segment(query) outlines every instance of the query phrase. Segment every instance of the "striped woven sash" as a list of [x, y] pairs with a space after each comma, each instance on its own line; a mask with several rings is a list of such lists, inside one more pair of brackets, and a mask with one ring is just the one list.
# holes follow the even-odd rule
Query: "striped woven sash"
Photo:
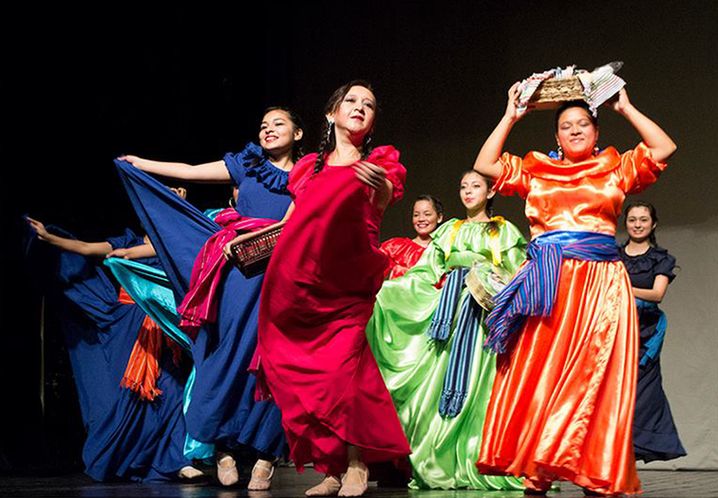
[[505, 353], [509, 340], [521, 327], [527, 316], [550, 316], [556, 296], [562, 260], [565, 258], [589, 261], [616, 261], [620, 259], [614, 236], [590, 232], [564, 231], [551, 231], [538, 236], [530, 242], [527, 251], [527, 262], [502, 291], [494, 297], [495, 307], [486, 318], [488, 333], [484, 348], [497, 353]]

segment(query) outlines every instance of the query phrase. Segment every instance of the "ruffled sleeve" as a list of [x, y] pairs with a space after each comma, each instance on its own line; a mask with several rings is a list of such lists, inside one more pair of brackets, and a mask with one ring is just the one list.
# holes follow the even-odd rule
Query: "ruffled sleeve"
[[530, 175], [523, 167], [523, 162], [522, 158], [507, 153], [503, 153], [499, 161], [502, 167], [502, 171], [494, 186], [495, 191], [502, 195], [507, 196], [516, 194], [525, 199], [529, 192], [530, 188]]
[[107, 238], [106, 241], [110, 244], [113, 249], [127, 248], [142, 245], [145, 243], [144, 238], [135, 234], [130, 228], [126, 228], [123, 234], [118, 236]]
[[632, 194], [640, 192], [655, 182], [658, 178], [663, 170], [667, 167], [667, 163], [658, 162], [651, 157], [650, 149], [642, 141], [637, 147], [622, 154], [620, 167], [621, 175], [621, 187], [624, 192], [628, 194]]
[[307, 182], [312, 176], [314, 171], [314, 167], [317, 157], [317, 153], [312, 153], [304, 156], [297, 162], [289, 173], [288, 178], [288, 182], [287, 189], [294, 200], [306, 187]]
[[675, 275], [674, 271], [676, 264], [676, 259], [664, 249], [657, 247], [654, 250], [654, 275], [663, 275], [669, 278], [669, 282], [672, 282], [676, 275]]
[[400, 154], [398, 150], [390, 145], [376, 147], [365, 160], [384, 168], [386, 172], [386, 178], [390, 181], [393, 186], [392, 197], [390, 204], [394, 203], [402, 198], [404, 193], [404, 187], [406, 180], [406, 169], [399, 161]]
[[263, 150], [257, 145], [253, 143], [249, 143], [240, 153], [226, 153], [223, 159], [229, 173], [236, 185], [239, 187], [246, 177], [253, 177], [267, 189], [271, 192], [285, 194], [288, 180], [288, 172], [274, 166], [266, 157]]

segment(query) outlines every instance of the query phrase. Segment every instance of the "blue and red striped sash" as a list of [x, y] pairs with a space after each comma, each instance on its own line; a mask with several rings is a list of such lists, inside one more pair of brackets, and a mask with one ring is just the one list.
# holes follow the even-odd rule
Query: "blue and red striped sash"
[[519, 330], [527, 316], [550, 316], [556, 296], [562, 260], [566, 258], [588, 261], [616, 261], [620, 259], [614, 236], [590, 232], [568, 231], [551, 231], [538, 236], [530, 242], [527, 251], [527, 262], [504, 289], [494, 297], [495, 306], [486, 319], [488, 333], [484, 348], [497, 353], [506, 352], [508, 342], [514, 333]]

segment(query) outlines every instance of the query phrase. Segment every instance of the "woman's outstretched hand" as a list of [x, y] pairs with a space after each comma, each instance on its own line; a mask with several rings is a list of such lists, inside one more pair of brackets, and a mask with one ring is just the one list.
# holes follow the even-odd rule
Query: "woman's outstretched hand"
[[37, 220], [33, 219], [29, 217], [24, 217], [35, 232], [36, 232], [38, 239], [45, 241], [47, 241], [49, 235], [43, 223]]

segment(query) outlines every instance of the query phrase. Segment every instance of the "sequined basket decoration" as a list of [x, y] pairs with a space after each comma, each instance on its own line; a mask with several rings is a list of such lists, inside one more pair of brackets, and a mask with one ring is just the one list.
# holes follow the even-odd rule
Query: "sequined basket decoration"
[[234, 264], [246, 278], [249, 278], [263, 273], [266, 269], [271, 255], [281, 232], [281, 226], [270, 231], [257, 235], [231, 246]]

